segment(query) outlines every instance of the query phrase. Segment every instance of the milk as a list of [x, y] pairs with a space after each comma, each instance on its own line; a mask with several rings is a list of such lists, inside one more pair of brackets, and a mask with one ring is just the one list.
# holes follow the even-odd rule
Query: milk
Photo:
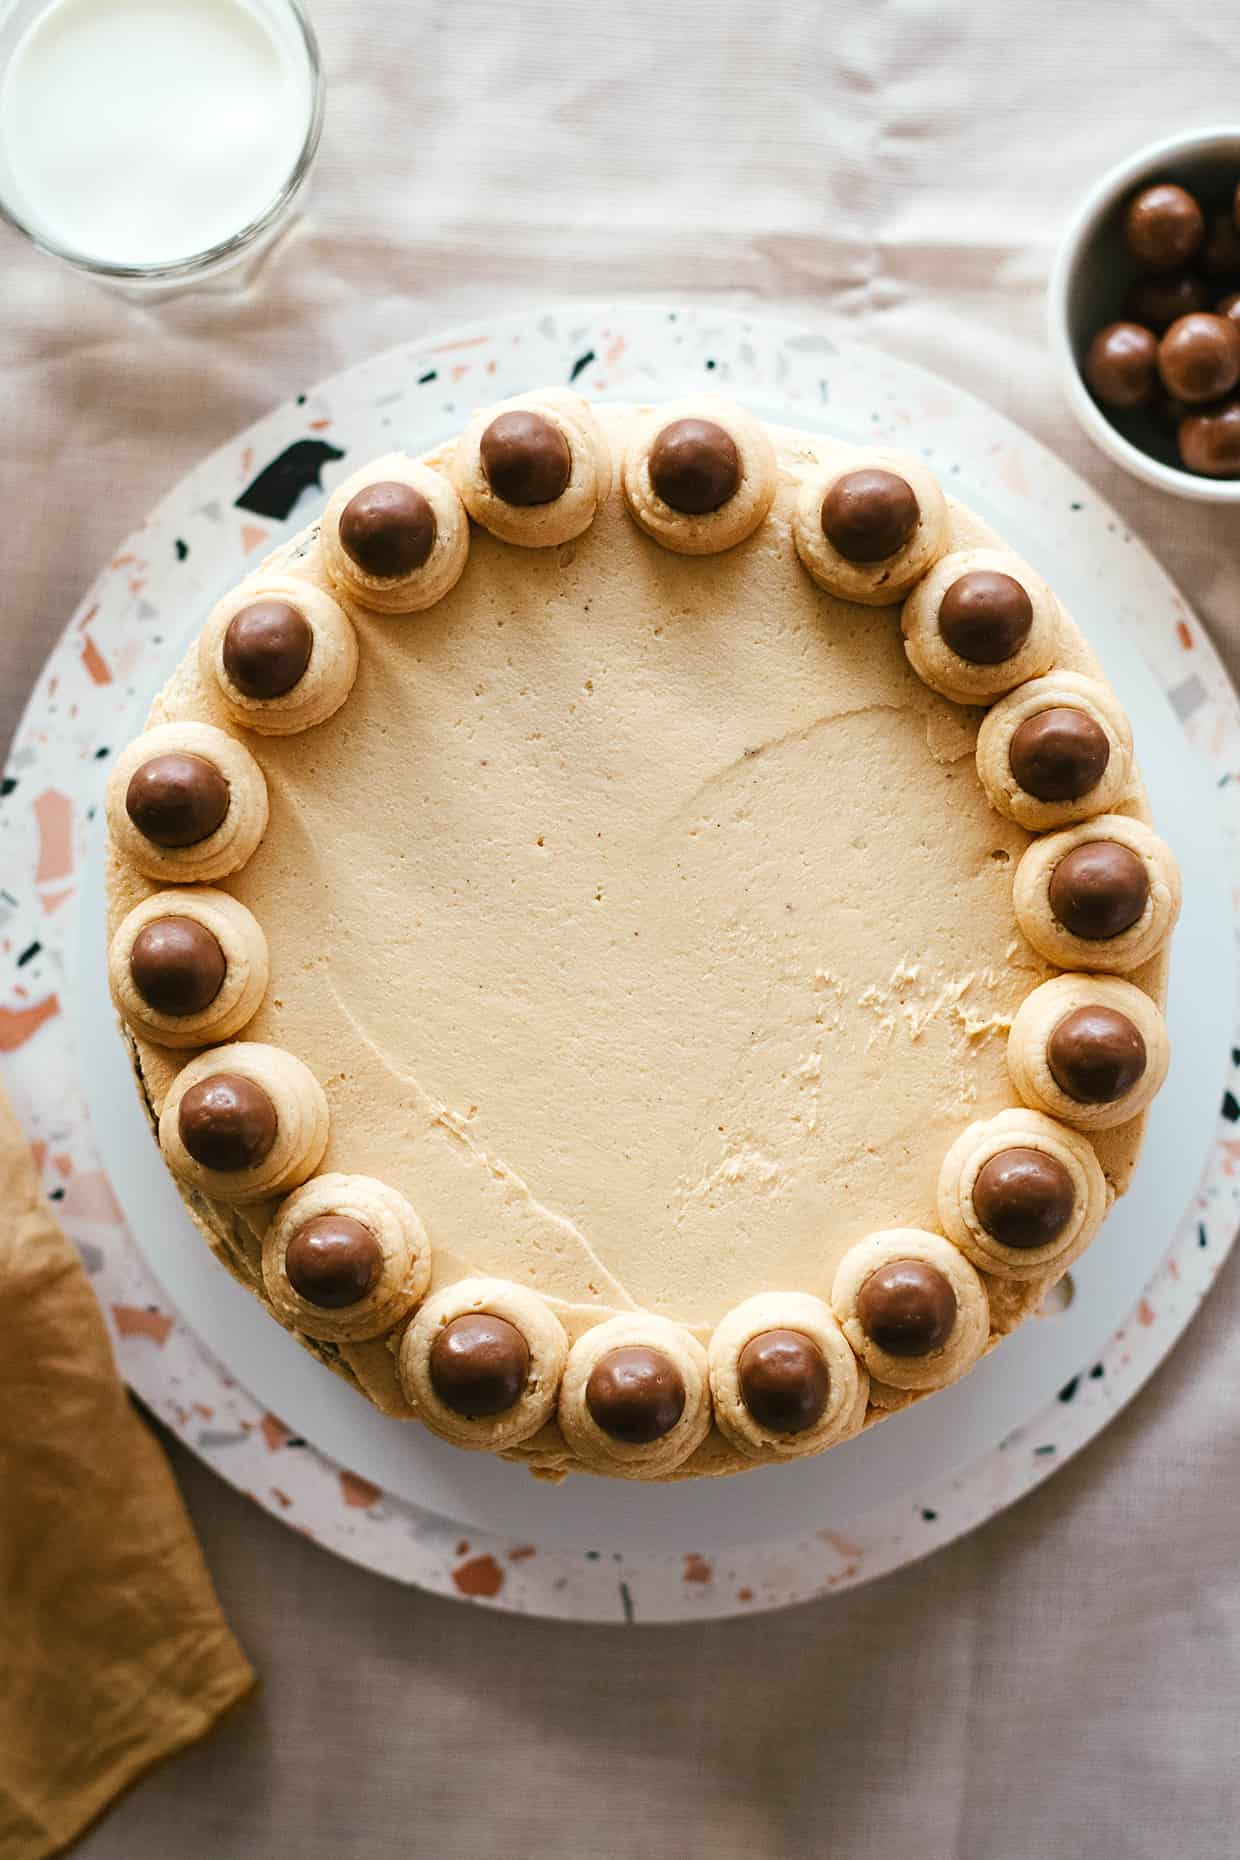
[[240, 0], [54, 0], [18, 42], [0, 84], [0, 191], [31, 232], [70, 255], [115, 265], [166, 265], [192, 257], [228, 240], [265, 213], [289, 180], [303, 149], [314, 106], [312, 74], [292, 13]]

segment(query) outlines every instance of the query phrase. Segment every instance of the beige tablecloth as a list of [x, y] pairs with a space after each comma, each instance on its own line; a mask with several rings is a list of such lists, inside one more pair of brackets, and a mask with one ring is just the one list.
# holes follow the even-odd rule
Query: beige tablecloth
[[[275, 256], [252, 299], [190, 299], [150, 314], [131, 310], [3, 239], [0, 495], [4, 542], [0, 727], [9, 727], [51, 641], [100, 561], [172, 478], [270, 404], [348, 361], [464, 316], [566, 294], [691, 292], [857, 332], [980, 393], [1073, 460], [1150, 542], [1240, 666], [1240, 522], [1139, 488], [1090, 450], [1060, 403], [1043, 341], [1043, 283], [1057, 230], [1074, 197], [1101, 168], [1157, 133], [1240, 115], [1235, 27], [1225, 7], [1155, 0], [815, 6], [530, 0], [507, 8], [465, 0], [312, 0], [331, 76], [328, 126], [310, 220]], [[870, 1588], [774, 1619], [630, 1634], [503, 1620], [416, 1595], [334, 1561], [256, 1510], [177, 1450], [173, 1456], [227, 1609], [267, 1682], [258, 1706], [130, 1795], [82, 1847], [91, 1860], [324, 1860], [412, 1851], [453, 1859], [681, 1856], [773, 1860], [810, 1855], [1214, 1860], [1240, 1850], [1240, 1587], [1235, 1580], [1240, 1492], [1240, 1272], [1233, 1264], [1183, 1346], [1131, 1410], [1045, 1489], [956, 1548]]]

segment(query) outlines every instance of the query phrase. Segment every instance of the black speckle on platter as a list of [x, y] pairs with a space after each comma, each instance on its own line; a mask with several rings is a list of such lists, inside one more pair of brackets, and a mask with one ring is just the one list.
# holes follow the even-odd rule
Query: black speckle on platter
[[581, 374], [595, 359], [595, 351], [590, 349], [576, 359], [572, 367], [569, 378], [570, 384], [576, 381]]
[[1224, 1094], [1222, 1104], [1222, 1115], [1228, 1122], [1235, 1122], [1240, 1120], [1240, 1103], [1231, 1091], [1227, 1090]]
[[184, 540], [178, 537], [175, 540], [174, 544], [176, 556], [179, 561], [183, 561], [187, 559], [189, 552], [189, 546]]
[[309, 488], [321, 488], [321, 475], [324, 465], [345, 457], [343, 450], [321, 440], [302, 439], [294, 442], [263, 468], [235, 501], [236, 507], [273, 520], [286, 520], [301, 496]]

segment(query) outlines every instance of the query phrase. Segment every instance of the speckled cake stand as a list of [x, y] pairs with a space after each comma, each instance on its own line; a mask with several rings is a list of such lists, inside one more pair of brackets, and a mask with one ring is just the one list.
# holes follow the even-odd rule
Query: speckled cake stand
[[[1163, 1358], [1205, 1295], [1233, 1239], [1238, 1210], [1240, 1107], [1228, 1088], [1235, 1065], [1236, 883], [1240, 860], [1240, 706], [1205, 636], [1155, 562], [1086, 486], [1039, 445], [987, 408], [919, 369], [784, 323], [685, 308], [575, 306], [507, 318], [366, 361], [276, 411], [190, 473], [110, 561], [52, 654], [13, 746], [0, 822], [0, 1061], [50, 1192], [93, 1277], [127, 1381], [191, 1448], [273, 1513], [329, 1548], [401, 1580], [509, 1610], [599, 1621], [680, 1620], [774, 1607], [860, 1582], [933, 1550], [1032, 1488], [1103, 1427]], [[658, 1491], [584, 1479], [543, 1489], [518, 1468], [444, 1448], [420, 1430], [386, 1420], [301, 1352], [215, 1264], [191, 1228], [144, 1126], [104, 994], [99, 798], [111, 753], [141, 726], [148, 703], [221, 591], [313, 515], [327, 488], [358, 462], [399, 445], [417, 452], [458, 428], [470, 407], [530, 385], [559, 379], [600, 397], [651, 398], [717, 385], [773, 419], [923, 451], [937, 472], [1046, 574], [1088, 633], [1132, 718], [1158, 824], [1182, 860], [1186, 894], [1168, 1010], [1176, 1055], [1134, 1186], [1076, 1269], [1065, 1308], [1028, 1324], [964, 1383], [814, 1462]]]

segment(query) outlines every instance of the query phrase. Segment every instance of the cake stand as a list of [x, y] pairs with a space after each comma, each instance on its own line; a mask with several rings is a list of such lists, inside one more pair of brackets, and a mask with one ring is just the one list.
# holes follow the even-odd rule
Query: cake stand
[[[576, 306], [519, 316], [397, 350], [345, 372], [273, 413], [189, 474], [113, 558], [54, 650], [14, 743], [0, 823], [6, 879], [0, 898], [0, 1060], [49, 1190], [93, 1277], [127, 1381], [186, 1444], [276, 1515], [336, 1551], [407, 1582], [511, 1610], [601, 1621], [700, 1619], [776, 1606], [862, 1581], [927, 1553], [1030, 1489], [1097, 1432], [1152, 1371], [1188, 1322], [1229, 1249], [1237, 1220], [1240, 1105], [1228, 1089], [1235, 1018], [1235, 876], [1240, 870], [1240, 708], [1208, 641], [1154, 561], [1077, 477], [997, 414], [919, 369], [787, 324], [685, 308]], [[197, 631], [210, 603], [278, 542], [306, 524], [333, 483], [368, 457], [399, 446], [418, 452], [458, 429], [472, 406], [544, 381], [571, 381], [595, 397], [656, 398], [717, 386], [774, 420], [923, 452], [939, 475], [1045, 574], [1087, 631], [1132, 719], [1156, 818], [1184, 868], [1186, 907], [1175, 945], [1168, 1016], [1176, 1055], [1134, 1184], [1045, 1317], [1028, 1323], [962, 1383], [821, 1458], [727, 1480], [650, 1488], [582, 1478], [548, 1489], [516, 1466], [447, 1448], [420, 1429], [387, 1420], [303, 1353], [216, 1264], [192, 1228], [147, 1130], [106, 998], [99, 801], [111, 753], [141, 728], [150, 698]]]

